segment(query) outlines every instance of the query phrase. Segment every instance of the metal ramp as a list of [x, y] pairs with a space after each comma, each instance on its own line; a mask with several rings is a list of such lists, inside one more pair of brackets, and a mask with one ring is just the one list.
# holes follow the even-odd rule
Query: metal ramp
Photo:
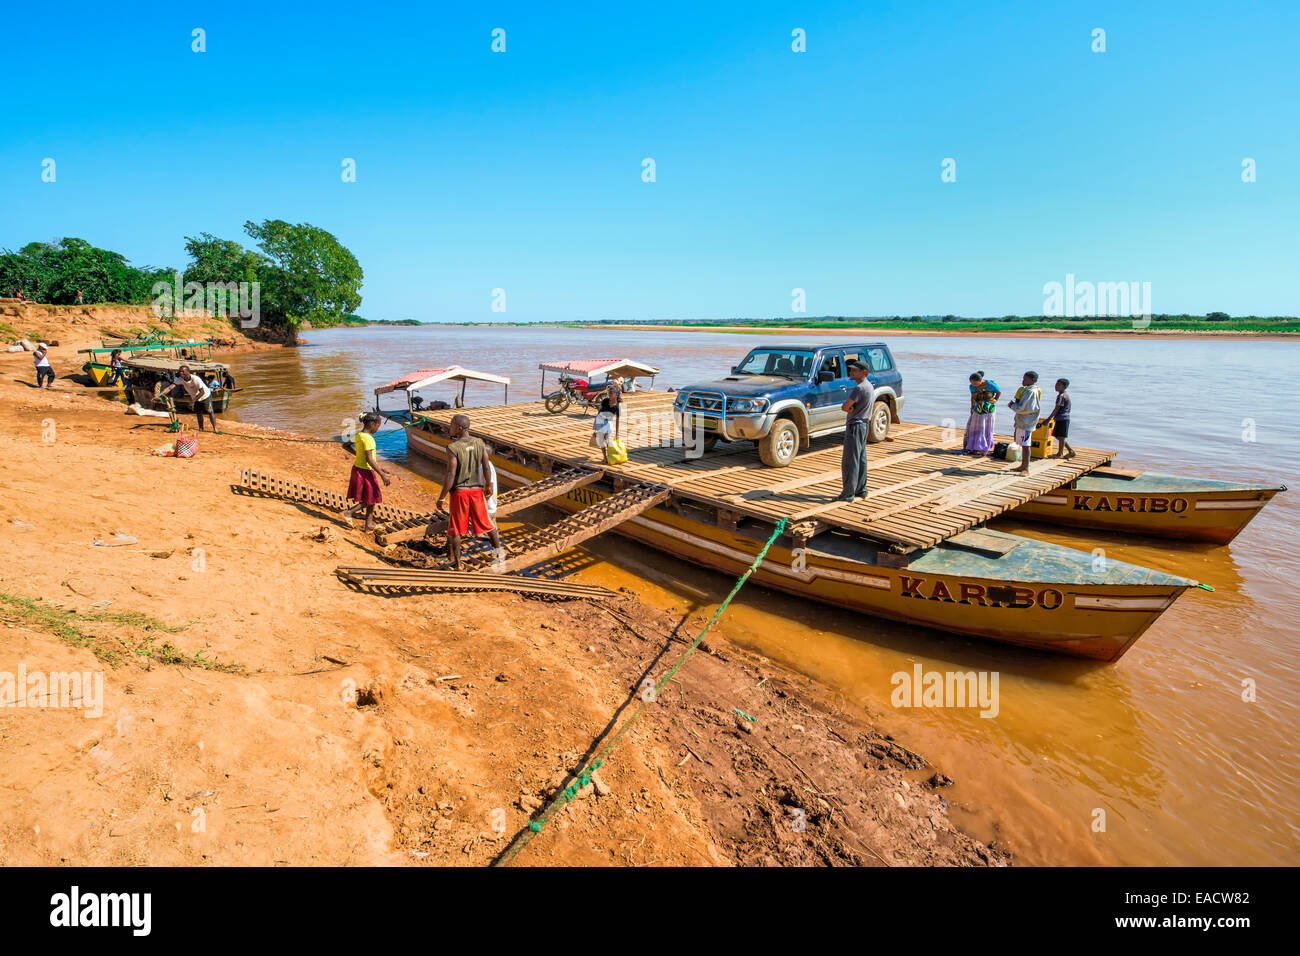
[[[502, 493], [498, 497], [496, 517], [500, 518], [561, 496], [577, 488], [593, 483], [603, 477], [603, 472], [580, 468], [575, 468], [557, 472], [540, 481]], [[376, 542], [383, 546], [422, 536], [431, 522], [438, 522], [433, 526], [436, 533], [446, 531], [446, 513], [433, 511], [387, 522], [375, 535]]]
[[549, 526], [517, 536], [504, 545], [504, 556], [498, 556], [489, 548], [461, 558], [464, 568], [470, 571], [491, 571], [501, 574], [520, 570], [554, 557], [650, 509], [670, 497], [671, 489], [664, 485], [639, 483], [607, 496], [598, 502]]
[[[307, 503], [340, 512], [356, 503], [343, 495], [309, 486], [292, 480], [279, 478], [244, 468], [240, 473], [239, 484], [230, 486], [233, 493]], [[415, 512], [382, 504], [375, 505], [375, 516], [379, 521], [394, 522], [418, 517]]]
[[561, 600], [576, 599], [604, 600], [617, 596], [615, 592], [599, 586], [521, 576], [390, 567], [367, 568], [361, 567], [338, 567], [336, 573], [340, 579], [360, 590], [387, 595], [453, 592], [507, 591]]

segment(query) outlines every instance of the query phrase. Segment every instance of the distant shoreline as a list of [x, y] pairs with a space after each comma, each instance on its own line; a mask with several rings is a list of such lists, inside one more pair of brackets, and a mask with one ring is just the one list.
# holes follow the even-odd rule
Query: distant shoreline
[[1300, 338], [1300, 332], [1267, 330], [1255, 331], [1242, 330], [1108, 329], [1087, 330], [1067, 329], [992, 329], [988, 328], [914, 329], [888, 325], [848, 326], [832, 329], [822, 326], [687, 326], [644, 324], [599, 325], [595, 324], [567, 323], [558, 327], [609, 330], [719, 332], [762, 335], [767, 334], [789, 335], [796, 334], [884, 334], [909, 336], [970, 336], [1048, 338], [1104, 338], [1119, 339], [1132, 337], [1291, 340]]
[[[1219, 340], [1277, 340], [1284, 341], [1300, 339], [1300, 331], [1269, 329], [1164, 329], [1151, 327], [1143, 329], [1121, 328], [1071, 329], [1059, 328], [991, 328], [987, 326], [963, 327], [964, 323], [954, 323], [944, 328], [915, 328], [904, 325], [881, 324], [832, 326], [824, 325], [683, 325], [648, 323], [522, 322], [424, 322], [405, 327], [443, 327], [520, 329], [528, 328], [577, 329], [605, 332], [627, 331], [721, 333], [763, 335], [799, 335], [908, 336], [1120, 339], [1137, 337], [1160, 338], [1201, 338]], [[358, 328], [362, 326], [334, 326]]]

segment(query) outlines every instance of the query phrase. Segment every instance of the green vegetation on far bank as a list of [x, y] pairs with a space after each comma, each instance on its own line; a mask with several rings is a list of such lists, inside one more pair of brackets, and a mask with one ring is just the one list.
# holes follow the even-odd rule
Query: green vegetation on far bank
[[413, 319], [393, 320], [384, 320], [366, 319], [358, 315], [353, 314], [342, 317], [334, 326], [338, 327], [350, 327], [395, 326], [410, 327], [425, 324]]
[[1011, 316], [980, 318], [915, 316], [911, 317], [829, 317], [755, 319], [645, 320], [599, 320], [533, 323], [456, 323], [461, 325], [546, 326], [582, 328], [659, 327], [698, 331], [717, 329], [757, 334], [780, 334], [792, 330], [828, 331], [865, 329], [887, 331], [930, 331], [962, 334], [988, 332], [1126, 332], [1135, 334], [1175, 332], [1300, 333], [1300, 316], [1232, 316], [1218, 311], [1204, 315], [1154, 314], [1149, 319], [1122, 317], [1071, 318], [1032, 316]]

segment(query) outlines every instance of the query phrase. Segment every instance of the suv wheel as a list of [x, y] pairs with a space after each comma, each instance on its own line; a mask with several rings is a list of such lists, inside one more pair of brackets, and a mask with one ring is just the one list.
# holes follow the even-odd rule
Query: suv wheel
[[868, 434], [868, 441], [873, 443], [884, 441], [887, 435], [891, 420], [890, 410], [887, 402], [877, 402], [873, 406], [869, 421]]
[[776, 420], [768, 434], [758, 442], [759, 455], [764, 465], [771, 467], [786, 467], [794, 460], [799, 444], [799, 433], [796, 424], [787, 418], [782, 418]]

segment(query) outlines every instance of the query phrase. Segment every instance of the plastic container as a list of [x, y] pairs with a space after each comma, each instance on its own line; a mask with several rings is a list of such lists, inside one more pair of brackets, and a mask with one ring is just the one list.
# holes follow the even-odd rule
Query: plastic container
[[1052, 422], [1046, 419], [1041, 419], [1031, 435], [1031, 459], [1041, 459], [1047, 457], [1055, 452], [1054, 441], [1052, 434]]

